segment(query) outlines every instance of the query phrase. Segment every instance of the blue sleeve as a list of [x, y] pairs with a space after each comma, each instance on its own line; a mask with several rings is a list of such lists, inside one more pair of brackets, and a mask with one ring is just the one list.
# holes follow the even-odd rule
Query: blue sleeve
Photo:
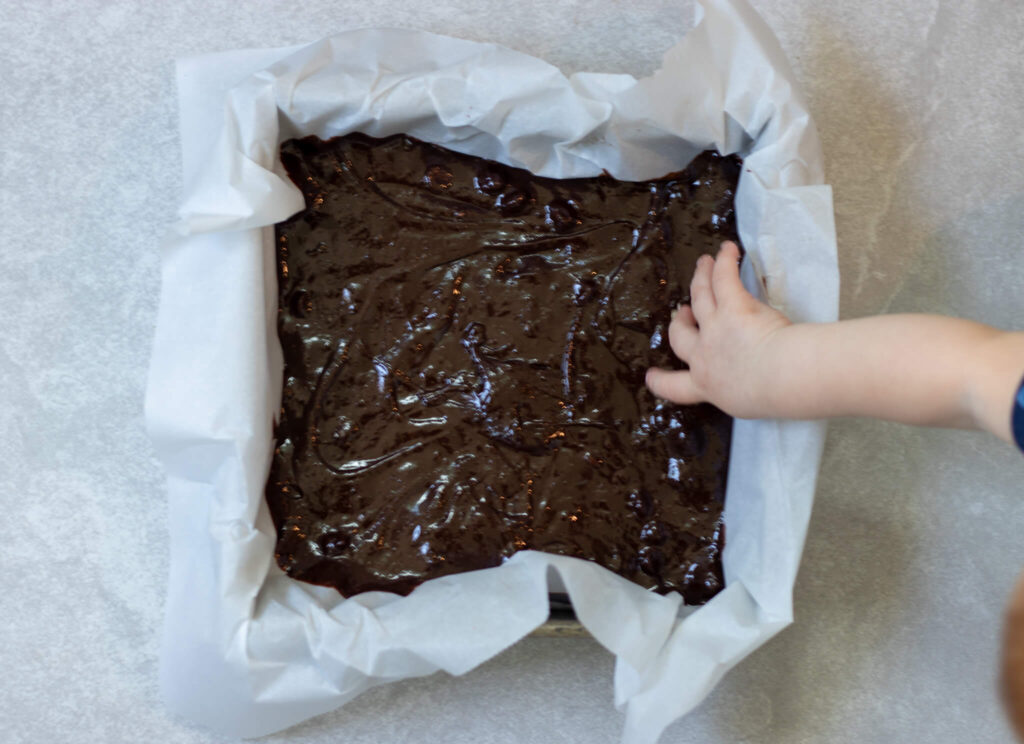
[[1024, 381], [1023, 379], [1021, 385], [1018, 389], [1015, 399], [1011, 422], [1012, 433], [1019, 448], [1024, 452]]

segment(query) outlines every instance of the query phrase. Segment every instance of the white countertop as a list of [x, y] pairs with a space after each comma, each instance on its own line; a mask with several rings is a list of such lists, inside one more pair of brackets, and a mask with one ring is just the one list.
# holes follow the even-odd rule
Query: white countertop
[[[568, 72], [587, 70], [644, 75], [657, 68], [661, 53], [690, 27], [691, 2], [399, 1], [145, 3], [56, 0], [50, 3], [7, 2], [0, 13], [0, 240], [0, 304], [0, 483], [4, 508], [0, 532], [0, 741], [212, 743], [223, 739], [166, 715], [157, 693], [156, 662], [168, 557], [163, 480], [143, 428], [142, 400], [158, 292], [158, 246], [173, 220], [181, 187], [173, 58], [239, 47], [288, 45], [367, 24], [414, 27], [506, 45], [544, 58]], [[796, 623], [734, 670], [698, 710], [669, 729], [662, 742], [1011, 742], [995, 684], [1004, 601], [1024, 561], [1024, 457], [991, 438], [973, 433], [926, 431], [867, 421], [845, 421], [831, 426], [796, 598]], [[959, 314], [1004, 327], [1024, 326], [1024, 6], [1004, 1], [762, 0], [755, 4], [776, 32], [804, 84], [822, 136], [836, 206], [844, 318], [896, 310]], [[268, 739], [276, 742], [617, 743], [623, 719], [612, 705], [612, 657], [589, 639], [528, 639], [463, 678], [437, 676], [378, 688], [338, 711]]]

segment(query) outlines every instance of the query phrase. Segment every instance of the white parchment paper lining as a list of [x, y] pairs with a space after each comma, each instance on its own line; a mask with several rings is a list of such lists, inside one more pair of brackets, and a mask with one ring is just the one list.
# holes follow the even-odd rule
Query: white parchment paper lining
[[436, 672], [465, 673], [521, 638], [547, 619], [549, 570], [558, 574], [587, 630], [616, 656], [615, 704], [626, 708], [625, 743], [654, 742], [667, 725], [697, 705], [728, 669], [790, 622], [792, 590], [809, 517], [825, 429], [819, 423], [736, 421], [726, 507], [725, 590], [700, 609], [681, 608], [679, 596], [658, 596], [586, 561], [532, 552], [519, 553], [500, 567], [429, 581], [405, 598], [374, 592], [350, 598], [287, 578], [273, 562], [275, 536], [263, 496], [281, 384], [272, 226], [303, 207], [303, 198], [278, 165], [278, 143], [297, 134], [328, 137], [356, 130], [381, 137], [400, 132], [554, 177], [594, 176], [605, 169], [621, 179], [647, 179], [684, 167], [703, 148], [740, 153], [746, 160], [736, 200], [741, 237], [749, 252], [743, 280], [795, 320], [829, 321], [837, 316], [838, 280], [831, 198], [815, 128], [776, 39], [744, 0], [703, 0], [696, 27], [665, 55], [662, 69], [647, 79], [584, 72], [567, 77], [543, 61], [505, 48], [413, 31], [380, 29], [351, 31], [299, 48], [231, 52], [184, 60], [178, 66], [186, 186], [179, 229], [164, 249], [161, 300], [146, 403], [147, 420], [158, 455], [167, 468], [170, 506], [171, 570], [161, 665], [161, 686], [170, 709], [217, 730], [242, 737], [266, 734], [335, 708], [377, 684]]

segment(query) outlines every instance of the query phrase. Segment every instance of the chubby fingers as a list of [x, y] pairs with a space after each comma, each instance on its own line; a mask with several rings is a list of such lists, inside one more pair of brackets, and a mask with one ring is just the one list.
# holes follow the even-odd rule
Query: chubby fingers
[[[699, 342], [700, 326], [710, 322], [719, 305], [736, 303], [748, 295], [739, 278], [740, 250], [734, 241], [724, 241], [716, 258], [706, 255], [699, 259], [690, 287], [691, 304], [679, 306], [668, 328], [670, 346], [677, 357], [688, 363], [691, 359]], [[708, 401], [707, 397], [700, 392], [689, 370], [673, 371], [657, 368], [647, 369], [645, 381], [647, 387], [657, 397], [681, 404], [694, 404]]]
[[732, 241], [724, 241], [713, 265], [711, 281], [711, 285], [716, 304], [731, 304], [743, 300], [748, 294], [739, 277], [739, 267], [740, 253], [738, 245]]
[[647, 387], [656, 397], [664, 399], [680, 404], [694, 404], [707, 401], [698, 390], [689, 371], [673, 371], [657, 368], [651, 368], [647, 370], [645, 381]]
[[690, 287], [691, 305], [698, 325], [704, 322], [716, 310], [716, 305], [712, 285], [712, 274], [715, 261], [711, 256], [703, 255], [698, 260], [695, 272], [692, 279]]
[[675, 355], [684, 361], [689, 359], [698, 340], [698, 327], [692, 310], [689, 305], [680, 305], [668, 327], [668, 332], [670, 345]]

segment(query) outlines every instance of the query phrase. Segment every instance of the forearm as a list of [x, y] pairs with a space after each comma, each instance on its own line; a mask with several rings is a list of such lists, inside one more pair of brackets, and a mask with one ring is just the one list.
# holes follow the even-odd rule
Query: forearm
[[924, 315], [890, 315], [826, 324], [796, 324], [780, 329], [765, 354], [764, 373], [769, 384], [766, 415], [793, 418], [819, 418], [837, 416], [868, 416], [911, 424], [986, 429], [1005, 439], [1010, 439], [1009, 418], [1012, 400], [1024, 372], [1024, 334], [1008, 333], [969, 321]]

